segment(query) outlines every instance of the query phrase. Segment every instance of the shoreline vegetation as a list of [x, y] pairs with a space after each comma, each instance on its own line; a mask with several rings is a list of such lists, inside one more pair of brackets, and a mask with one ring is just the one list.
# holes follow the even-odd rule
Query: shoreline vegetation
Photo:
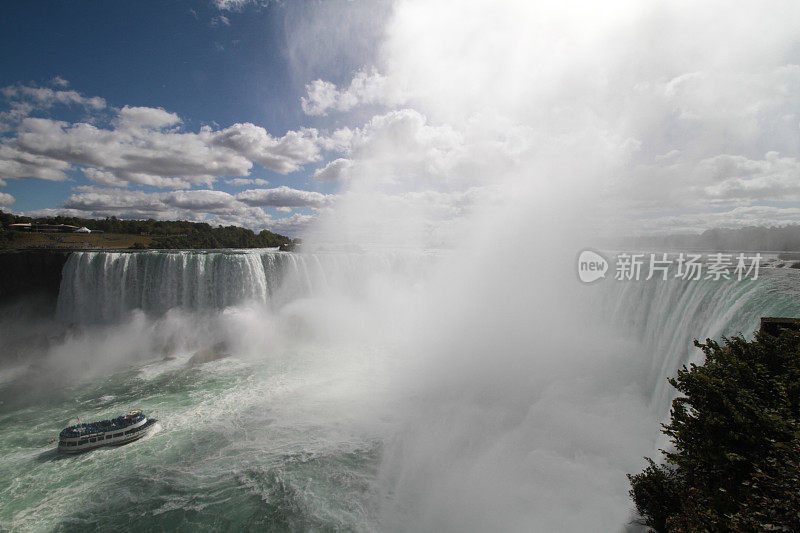
[[[266, 230], [256, 233], [249, 229], [236, 226], [214, 227], [206, 223], [182, 221], [138, 220], [119, 219], [112, 217], [101, 219], [86, 219], [60, 216], [43, 218], [34, 218], [6, 213], [0, 210], [0, 251], [43, 249], [59, 250], [106, 249], [130, 249], [135, 250], [158, 249], [214, 249], [279, 248], [284, 251], [292, 251], [300, 241]], [[31, 223], [85, 227], [94, 233], [47, 233], [19, 231], [9, 229], [10, 224]]]
[[725, 250], [773, 252], [800, 252], [800, 224], [788, 224], [783, 226], [753, 226], [733, 229], [729, 228], [715, 228], [706, 230], [698, 234], [684, 234], [656, 235], [632, 237], [624, 237], [613, 243], [608, 243], [614, 246], [620, 246], [645, 249], [713, 250]]
[[630, 494], [641, 518], [639, 522], [657, 532], [720, 531], [800, 531], [800, 332], [784, 331], [777, 336], [762, 332], [757, 333], [753, 342], [740, 337], [724, 338], [722, 345], [708, 338], [704, 344], [694, 341], [705, 353], [705, 362], [701, 365], [684, 366], [669, 382], [681, 394], [672, 403], [670, 423], [662, 425], [662, 432], [670, 438], [672, 448], [662, 451], [665, 463], [659, 464], [650, 458], [645, 458], [649, 464], [642, 472], [628, 476], [631, 484]]

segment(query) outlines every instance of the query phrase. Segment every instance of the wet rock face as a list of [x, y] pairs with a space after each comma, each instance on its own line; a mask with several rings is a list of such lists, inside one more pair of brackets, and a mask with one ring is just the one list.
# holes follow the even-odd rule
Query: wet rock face
[[61, 280], [62, 269], [70, 253], [69, 251], [42, 250], [27, 250], [0, 253], [0, 304], [9, 303], [15, 300], [30, 297], [44, 297], [54, 303], [57, 299]]
[[223, 343], [216, 343], [213, 347], [202, 349], [194, 353], [193, 355], [187, 363], [188, 366], [195, 366], [203, 364], [225, 358], [230, 357], [230, 355], [227, 351], [227, 346]]

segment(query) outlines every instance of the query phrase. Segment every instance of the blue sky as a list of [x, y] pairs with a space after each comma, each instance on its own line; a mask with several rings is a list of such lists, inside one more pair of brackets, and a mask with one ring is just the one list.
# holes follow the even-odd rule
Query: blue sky
[[[316, 3], [177, 1], [128, 2], [24, 2], [4, 5], [0, 26], [0, 86], [7, 87], [0, 111], [9, 111], [14, 105], [35, 104], [23, 117], [91, 124], [102, 129], [113, 129], [118, 110], [127, 107], [160, 109], [176, 115], [181, 121], [167, 127], [194, 134], [206, 126], [217, 132], [237, 123], [255, 125], [276, 138], [305, 127], [316, 128], [321, 135], [348, 124], [347, 117], [308, 116], [300, 106], [306, 84], [316, 78], [345, 81], [371, 61], [369, 47], [348, 46], [346, 52], [333, 41], [325, 61], [297, 61], [296, 31], [308, 31], [310, 9]], [[79, 158], [64, 154], [56, 156], [69, 164], [55, 180], [34, 179], [19, 172], [0, 172], [0, 177], [6, 184], [0, 191], [16, 199], [5, 208], [15, 211], [47, 214], [43, 209], [71, 208], [67, 199], [82, 187], [108, 185], [88, 179]], [[328, 154], [322, 152], [298, 162], [297, 169], [285, 170], [266, 167], [254, 161], [248, 171], [228, 174], [223, 171], [210, 172], [214, 180], [191, 184], [187, 189], [209, 188], [234, 194], [247, 189], [282, 187], [328, 194], [335, 192], [335, 183], [313, 180], [313, 172], [325, 163]], [[22, 88], [65, 93], [73, 90], [82, 98], [101, 98], [104, 106], [89, 107], [79, 102], [67, 103], [39, 102], [31, 95], [21, 97]], [[297, 206], [282, 206], [284, 213], [269, 205], [257, 206], [273, 218], [285, 218], [293, 214], [310, 214], [313, 209], [300, 200]], [[127, 190], [150, 192], [176, 189], [122, 179], [117, 182]], [[365, 35], [378, 30], [380, 17], [360, 17], [359, 25]], [[5, 140], [13, 140], [22, 123], [6, 116]], [[355, 11], [348, 2], [329, 2], [322, 10]], [[354, 8], [375, 15], [382, 4], [363, 4]], [[228, 178], [265, 180], [257, 183], [233, 184]], [[85, 215], [118, 214], [100, 209]], [[100, 171], [109, 171], [103, 164], [89, 165]], [[175, 212], [152, 216], [187, 215]], [[197, 212], [196, 219], [210, 216]], [[337, 36], [320, 36], [335, 41]]]
[[275, 129], [286, 129], [300, 118], [299, 100], [295, 106], [274, 105], [294, 98], [303, 89], [290, 80], [284, 50], [283, 20], [286, 9], [279, 4], [263, 9], [250, 8], [238, 13], [225, 12], [225, 16], [235, 21], [236, 28], [210, 22], [221, 13], [208, 4], [183, 2], [112, 2], [73, 3], [57, 2], [25, 3], [4, 7], [1, 42], [4, 52], [2, 75], [5, 81], [44, 83], [57, 74], [69, 80], [71, 86], [84, 94], [101, 95], [112, 104], [163, 107], [199, 123], [216, 122], [222, 124], [251, 120]]
[[592, 214], [580, 215], [599, 231], [635, 233], [698, 232], [708, 228], [782, 224], [800, 221], [800, 37], [800, 4], [787, 0], [745, 3], [731, 10], [722, 3], [663, 2], [659, 0], [558, 3], [542, 1], [352, 0], [301, 1], [231, 0], [175, 0], [159, 2], [5, 2], [0, 28], [0, 209], [41, 216], [58, 213], [89, 217], [179, 218], [273, 230], [298, 237], [314, 226], [363, 239], [412, 236], [442, 243], [458, 232], [459, 222], [486, 207], [496, 208], [530, 187], [567, 191], [593, 199]]

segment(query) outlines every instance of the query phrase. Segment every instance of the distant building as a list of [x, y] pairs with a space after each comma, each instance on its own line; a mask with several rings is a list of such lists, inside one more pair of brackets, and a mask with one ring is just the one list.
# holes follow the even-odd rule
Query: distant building
[[70, 233], [75, 232], [79, 229], [77, 226], [62, 224], [51, 224], [29, 223], [16, 223], [9, 226], [10, 229], [20, 231], [51, 233]]
[[82, 227], [75, 230], [73, 231], [76, 233], [92, 233], [92, 231], [85, 227]]

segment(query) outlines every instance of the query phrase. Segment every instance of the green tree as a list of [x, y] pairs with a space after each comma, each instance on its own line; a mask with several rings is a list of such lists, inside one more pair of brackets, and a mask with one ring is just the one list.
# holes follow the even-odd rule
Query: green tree
[[672, 402], [670, 423], [663, 426], [663, 432], [670, 437], [674, 449], [664, 452], [665, 465], [658, 465], [648, 458], [649, 465], [643, 472], [629, 477], [632, 488], [630, 494], [645, 524], [657, 531], [751, 531], [759, 530], [800, 531], [800, 486], [798, 482], [800, 449], [800, 333], [784, 332], [778, 337], [760, 333], [752, 343], [740, 336], [724, 340], [723, 345], [707, 338], [706, 344], [695, 343], [705, 354], [705, 364], [685, 366], [668, 382], [682, 394]]

